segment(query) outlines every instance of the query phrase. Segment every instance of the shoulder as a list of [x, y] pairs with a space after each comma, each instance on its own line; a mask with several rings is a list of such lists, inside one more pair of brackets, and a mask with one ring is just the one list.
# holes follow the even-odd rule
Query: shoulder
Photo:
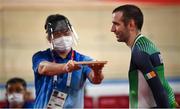
[[133, 61], [139, 63], [143, 62], [147, 59], [149, 58], [150, 54], [146, 51], [144, 49], [140, 48], [141, 46], [142, 45], [138, 45], [134, 46], [134, 47], [132, 51], [131, 56]]
[[146, 54], [151, 54], [149, 55], [156, 53], [154, 52], [159, 52], [158, 48], [156, 46], [151, 40], [144, 36], [141, 37], [137, 40], [135, 44], [133, 52], [134, 50], [137, 51], [142, 51], [148, 53]]
[[92, 61], [93, 59], [89, 56], [82, 54], [74, 50], [76, 59], [79, 61]]
[[50, 49], [45, 49], [47, 50], [39, 51], [33, 54], [33, 58], [46, 55], [50, 53]]
[[135, 48], [133, 49], [131, 54], [133, 59], [138, 60], [145, 56], [146, 56], [150, 55], [146, 52], [142, 50], [137, 47], [133, 47]]
[[23, 107], [24, 108], [33, 108], [34, 104], [34, 101], [28, 101], [27, 103], [26, 101]]

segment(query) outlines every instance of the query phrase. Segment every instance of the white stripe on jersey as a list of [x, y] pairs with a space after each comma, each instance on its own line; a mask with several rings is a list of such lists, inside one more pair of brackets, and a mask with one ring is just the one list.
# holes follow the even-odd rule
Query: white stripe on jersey
[[152, 107], [156, 107], [156, 103], [153, 96], [152, 92], [143, 75], [141, 71], [139, 69], [138, 72], [138, 108], [143, 108]]

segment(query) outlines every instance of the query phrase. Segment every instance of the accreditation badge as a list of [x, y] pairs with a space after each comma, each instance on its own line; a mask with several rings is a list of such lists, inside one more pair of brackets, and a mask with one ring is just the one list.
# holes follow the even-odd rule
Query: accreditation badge
[[48, 109], [62, 109], [64, 105], [65, 101], [67, 97], [67, 94], [54, 89], [53, 90], [53, 91], [50, 98], [49, 102], [47, 106]]

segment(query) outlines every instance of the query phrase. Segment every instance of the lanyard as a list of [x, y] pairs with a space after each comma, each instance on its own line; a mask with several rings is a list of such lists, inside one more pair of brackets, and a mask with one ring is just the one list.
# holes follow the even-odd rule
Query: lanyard
[[[67, 86], [69, 87], [71, 83], [72, 76], [72, 72], [68, 72], [67, 80], [66, 85]], [[55, 88], [57, 88], [57, 75], [54, 75], [53, 78], [53, 83]], [[72, 49], [71, 60], [74, 60], [74, 51]], [[53, 57], [54, 61], [52, 62], [55, 62], [55, 57], [54, 59]]]
[[[68, 72], [67, 81], [66, 86], [70, 86], [72, 77], [72, 72]], [[71, 60], [75, 59], [74, 58], [74, 51], [72, 51]]]

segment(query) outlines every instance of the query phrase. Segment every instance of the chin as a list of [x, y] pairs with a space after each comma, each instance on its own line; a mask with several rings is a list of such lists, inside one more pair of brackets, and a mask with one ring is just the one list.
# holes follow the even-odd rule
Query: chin
[[53, 50], [59, 53], [65, 52], [65, 50], [61, 50], [55, 49]]
[[65, 49], [63, 50], [55, 50], [59, 53], [63, 53], [68, 51], [72, 49]]
[[116, 40], [119, 42], [124, 42], [122, 40], [118, 39]]

